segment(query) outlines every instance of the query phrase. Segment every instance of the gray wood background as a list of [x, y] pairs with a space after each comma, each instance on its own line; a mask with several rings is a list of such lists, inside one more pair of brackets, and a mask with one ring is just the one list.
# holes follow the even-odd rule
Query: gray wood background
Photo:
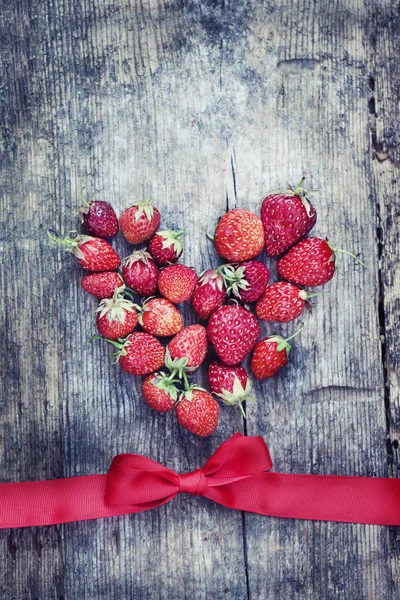
[[[399, 476], [400, 403], [399, 390], [399, 176], [400, 6], [391, 0], [310, 1], [200, 0], [0, 0], [1, 306], [0, 481], [17, 481], [105, 472], [114, 453], [140, 452], [182, 472], [199, 467], [222, 441], [237, 430], [265, 436], [278, 471], [378, 476]], [[306, 326], [293, 348], [290, 365], [272, 380], [260, 384], [245, 425], [238, 411], [223, 409], [220, 427], [210, 439], [197, 439], [179, 428], [172, 416], [153, 413], [141, 400], [139, 382], [110, 363], [105, 345], [87, 343], [94, 331], [94, 300], [80, 290], [81, 270], [65, 253], [47, 242], [46, 230], [66, 233], [75, 227], [81, 187], [90, 195], [111, 201], [119, 213], [145, 189], [161, 209], [163, 226], [190, 229], [182, 259], [199, 271], [219, 262], [206, 236], [225, 209], [240, 206], [257, 211], [266, 192], [297, 182], [304, 174], [310, 187], [320, 189], [314, 198], [319, 217], [315, 232], [363, 256], [365, 269], [346, 259], [305, 322]], [[60, 526], [0, 532], [0, 597], [6, 600], [245, 599], [334, 599], [369, 600], [400, 598], [400, 528], [282, 520], [230, 511], [202, 499], [185, 496], [150, 513]], [[264, 327], [263, 332], [292, 333], [293, 325]], [[120, 238], [115, 242], [123, 256], [130, 251]], [[194, 322], [193, 313], [185, 311], [186, 324]]]

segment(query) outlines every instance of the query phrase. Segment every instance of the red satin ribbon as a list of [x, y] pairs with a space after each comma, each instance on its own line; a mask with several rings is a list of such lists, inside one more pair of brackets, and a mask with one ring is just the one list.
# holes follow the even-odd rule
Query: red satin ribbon
[[10, 528], [54, 524], [140, 512], [154, 508], [172, 500], [177, 494], [182, 492], [205, 497], [226, 507], [270, 516], [303, 519], [388, 525], [400, 525], [400, 479], [313, 475], [293, 475], [267, 472], [273, 467], [267, 446], [261, 437], [244, 437], [238, 432], [222, 444], [201, 469], [181, 475], [148, 458], [133, 454], [118, 455], [113, 460], [107, 475], [82, 476], [53, 480], [0, 484], [0, 528]]

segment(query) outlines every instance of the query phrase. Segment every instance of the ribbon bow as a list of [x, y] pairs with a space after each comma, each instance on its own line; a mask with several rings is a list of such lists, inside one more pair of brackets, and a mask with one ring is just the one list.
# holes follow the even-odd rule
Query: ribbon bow
[[400, 480], [384, 478], [281, 474], [269, 472], [272, 463], [267, 446], [261, 437], [244, 437], [238, 432], [221, 445], [202, 468], [182, 475], [148, 458], [134, 454], [119, 455], [114, 458], [107, 475], [92, 475], [53, 480], [0, 484], [0, 528], [46, 525], [133, 513], [151, 509], [170, 501], [179, 493], [186, 493], [207, 498], [226, 507], [266, 515], [279, 517], [389, 525], [400, 525]]
[[113, 505], [129, 503], [135, 512], [150, 509], [170, 501], [179, 493], [187, 493], [197, 496], [203, 496], [231, 508], [239, 508], [234, 504], [237, 500], [237, 482], [248, 480], [271, 469], [272, 463], [267, 446], [261, 437], [246, 437], [237, 433], [221, 445], [202, 468], [186, 474], [178, 474], [157, 462], [142, 456], [133, 454], [118, 455], [113, 460], [107, 476], [105, 499], [106, 503]]

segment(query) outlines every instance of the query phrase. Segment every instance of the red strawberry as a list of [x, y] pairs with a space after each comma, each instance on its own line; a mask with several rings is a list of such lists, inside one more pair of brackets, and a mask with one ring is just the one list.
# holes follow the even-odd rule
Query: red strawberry
[[181, 314], [173, 304], [164, 298], [153, 298], [143, 303], [142, 311], [139, 315], [139, 323], [146, 332], [156, 336], [171, 336], [177, 334], [182, 328], [183, 324]]
[[180, 238], [183, 235], [184, 231], [176, 232], [169, 230], [163, 230], [157, 232], [150, 240], [148, 247], [148, 250], [156, 263], [161, 266], [176, 262], [181, 255], [183, 250]]
[[155, 337], [147, 333], [141, 332], [134, 332], [125, 339], [116, 341], [98, 336], [93, 336], [90, 341], [97, 339], [103, 339], [111, 343], [117, 350], [117, 360], [124, 371], [134, 375], [146, 375], [159, 370], [164, 365], [165, 349]]
[[243, 302], [253, 302], [258, 300], [264, 292], [270, 277], [270, 273], [267, 267], [261, 261], [253, 260], [236, 265], [227, 265], [223, 267], [223, 274], [227, 288], [227, 293], [231, 292]]
[[225, 303], [226, 293], [224, 279], [217, 268], [215, 271], [208, 268], [202, 275], [196, 285], [192, 298], [192, 305], [194, 310], [201, 319], [207, 319], [220, 307]]
[[214, 245], [219, 255], [231, 262], [242, 262], [253, 258], [261, 252], [264, 246], [264, 233], [262, 223], [259, 217], [250, 211], [243, 209], [232, 209], [222, 216], [218, 223], [214, 236]]
[[211, 342], [219, 358], [227, 365], [236, 365], [242, 361], [245, 357], [253, 348], [260, 333], [260, 328], [256, 317], [248, 310], [235, 304], [220, 307], [211, 317], [207, 326], [207, 333], [209, 341]]
[[239, 406], [244, 417], [246, 416], [242, 405], [243, 402], [256, 399], [251, 394], [252, 390], [250, 380], [248, 375], [244, 368], [239, 366], [229, 366], [217, 361], [213, 361], [209, 364], [208, 371], [208, 382], [211, 391], [221, 399], [223, 403], [232, 406]]
[[165, 373], [159, 372], [147, 376], [142, 385], [142, 391], [144, 400], [150, 407], [159, 412], [167, 412], [173, 409], [178, 398], [178, 391], [174, 384], [177, 380], [170, 379]]
[[266, 322], [275, 321], [284, 323], [298, 318], [307, 304], [308, 298], [321, 294], [309, 293], [299, 288], [295, 285], [288, 282], [280, 281], [268, 286], [263, 295], [256, 305], [255, 310], [258, 317]]
[[84, 206], [80, 208], [79, 213], [83, 226], [84, 230], [89, 234], [97, 237], [106, 238], [112, 237], [118, 233], [119, 229], [118, 219], [114, 210], [108, 202], [96, 200], [92, 200]]
[[261, 217], [264, 229], [266, 254], [269, 256], [276, 256], [283, 253], [300, 240], [314, 227], [317, 219], [317, 215], [314, 208], [306, 197], [306, 191], [302, 188], [304, 180], [304, 176], [298, 185], [294, 190], [290, 186], [288, 190], [268, 195], [263, 201], [261, 211]]
[[189, 300], [193, 294], [198, 278], [195, 270], [182, 264], [176, 264], [167, 266], [161, 270], [159, 277], [158, 285], [160, 293], [171, 302], [177, 304]]
[[302, 330], [303, 325], [297, 332], [288, 338], [284, 339], [279, 336], [270, 336], [260, 341], [255, 348], [252, 356], [250, 368], [257, 379], [260, 380], [274, 376], [281, 368], [287, 364], [288, 360], [288, 355], [291, 347], [288, 341], [297, 335]]
[[113, 271], [118, 269], [121, 263], [119, 256], [107, 241], [103, 239], [84, 235], [79, 235], [74, 238], [67, 237], [62, 240], [57, 239], [48, 232], [49, 238], [56, 243], [69, 246], [68, 251], [72, 253], [77, 259], [79, 263], [84, 269], [95, 272]]
[[329, 281], [333, 276], [337, 265], [336, 254], [342, 252], [350, 255], [362, 265], [364, 264], [355, 256], [347, 251], [338, 249], [333, 247], [326, 241], [320, 238], [315, 237], [311, 237], [301, 241], [297, 244], [284, 256], [278, 262], [278, 271], [281, 277], [299, 285], [310, 286], [316, 286], [321, 285]]
[[183, 328], [169, 343], [167, 347], [166, 361], [166, 365], [172, 372], [175, 370], [188, 372], [192, 372], [198, 368], [204, 360], [207, 350], [207, 338], [206, 329], [202, 326], [197, 324]]
[[81, 281], [82, 288], [88, 293], [100, 299], [107, 298], [111, 298], [117, 288], [122, 287], [124, 283], [121, 276], [117, 272], [111, 271], [103, 272], [93, 273], [85, 275]]
[[116, 340], [120, 338], [124, 338], [129, 334], [133, 332], [136, 327], [138, 322], [138, 318], [136, 313], [135, 306], [132, 302], [124, 298], [120, 292], [123, 291], [123, 288], [118, 288], [111, 299], [102, 299], [97, 309], [96, 321], [97, 329], [102, 336], [112, 340]]
[[154, 295], [157, 289], [158, 277], [158, 269], [150, 254], [144, 250], [134, 252], [123, 261], [122, 274], [124, 280], [128, 287], [141, 296], [149, 297]]
[[159, 210], [148, 202], [142, 201], [134, 204], [125, 210], [120, 217], [119, 223], [122, 233], [126, 240], [132, 244], [139, 244], [151, 238], [160, 225], [160, 215]]
[[200, 388], [192, 388], [182, 394], [176, 408], [176, 413], [179, 424], [187, 429], [195, 435], [205, 437], [211, 435], [215, 430], [218, 424], [219, 412], [219, 406], [215, 399], [207, 392]]

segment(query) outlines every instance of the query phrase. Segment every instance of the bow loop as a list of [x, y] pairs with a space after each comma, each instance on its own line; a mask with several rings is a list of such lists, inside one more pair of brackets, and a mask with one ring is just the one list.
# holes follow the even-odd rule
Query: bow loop
[[179, 478], [175, 472], [157, 462], [146, 457], [134, 454], [122, 454], [114, 457], [107, 475], [105, 494], [105, 503], [113, 505], [125, 505], [140, 506], [142, 511], [162, 504], [172, 499], [179, 492]]
[[265, 471], [269, 471], [272, 467], [272, 462], [267, 445], [261, 436], [247, 437], [238, 432], [223, 443], [207, 461], [203, 468], [206, 477], [215, 480], [227, 478], [234, 480], [260, 473]]

